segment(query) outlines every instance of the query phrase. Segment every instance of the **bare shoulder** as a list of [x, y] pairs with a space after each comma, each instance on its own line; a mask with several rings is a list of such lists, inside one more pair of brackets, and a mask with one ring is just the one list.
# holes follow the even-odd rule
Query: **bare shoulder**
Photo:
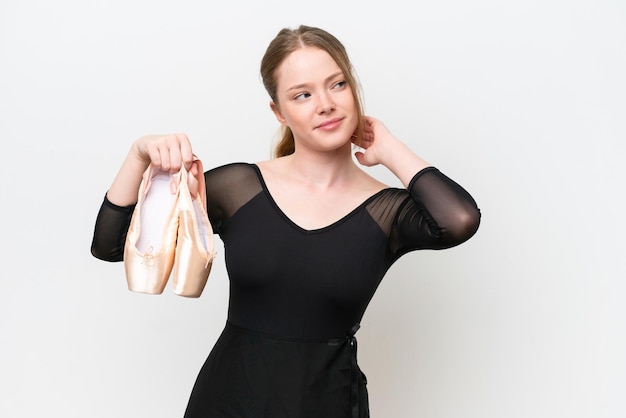
[[276, 158], [257, 162], [255, 164], [260, 171], [265, 181], [272, 183], [283, 180], [290, 177], [286, 175], [288, 171], [285, 163], [284, 158]]
[[382, 190], [389, 188], [389, 185], [386, 184], [362, 170], [360, 169], [361, 173], [358, 177], [357, 183], [357, 187], [362, 190], [366, 194], [374, 194]]
[[273, 172], [271, 171], [276, 171], [280, 169], [284, 166], [283, 162], [283, 158], [274, 158], [267, 160], [259, 161], [254, 164], [262, 170], [262, 171]]

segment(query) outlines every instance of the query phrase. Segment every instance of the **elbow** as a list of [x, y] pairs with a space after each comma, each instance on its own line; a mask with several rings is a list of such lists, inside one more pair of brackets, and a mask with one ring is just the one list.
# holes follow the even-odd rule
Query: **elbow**
[[111, 248], [101, 245], [94, 241], [92, 244], [90, 249], [92, 256], [100, 260], [111, 262], [117, 262], [123, 260], [123, 247], [119, 248], [118, 246]]
[[475, 210], [470, 213], [467, 213], [463, 218], [462, 223], [463, 227], [462, 230], [466, 241], [473, 236], [474, 236], [478, 229], [480, 225], [481, 215], [480, 211], [477, 207]]
[[97, 248], [91, 247], [91, 252], [92, 256], [100, 260], [105, 261], [114, 262], [112, 261], [117, 261], [112, 255], [104, 252], [100, 252]]
[[109, 256], [106, 253], [99, 251], [99, 249], [93, 246], [91, 248], [91, 255], [96, 258], [100, 260], [107, 261], [111, 261]]
[[447, 236], [448, 246], [455, 246], [465, 242], [475, 235], [480, 226], [481, 216], [480, 210], [478, 208], [474, 208], [474, 210], [463, 211], [457, 214], [454, 221], [444, 234], [444, 236]]

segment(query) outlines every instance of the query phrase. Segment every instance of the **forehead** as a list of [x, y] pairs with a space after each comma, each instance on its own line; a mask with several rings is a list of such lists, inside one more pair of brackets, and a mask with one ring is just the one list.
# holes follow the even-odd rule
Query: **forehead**
[[341, 71], [340, 67], [328, 53], [320, 48], [312, 47], [304, 47], [294, 51], [286, 57], [276, 70], [276, 79], [279, 90], [284, 90], [296, 85], [317, 83], [324, 80], [331, 75]]

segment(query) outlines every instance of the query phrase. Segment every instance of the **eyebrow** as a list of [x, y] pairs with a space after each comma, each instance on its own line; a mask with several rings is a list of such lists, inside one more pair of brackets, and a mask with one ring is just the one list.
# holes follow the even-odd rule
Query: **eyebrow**
[[[298, 84], [291, 87], [286, 90], [288, 92], [293, 90], [297, 90], [308, 86], [310, 84], [308, 83], [301, 83], [303, 84]], [[328, 81], [341, 75], [343, 75], [343, 71], [339, 71], [335, 73], [334, 73], [326, 78], [325, 81]]]

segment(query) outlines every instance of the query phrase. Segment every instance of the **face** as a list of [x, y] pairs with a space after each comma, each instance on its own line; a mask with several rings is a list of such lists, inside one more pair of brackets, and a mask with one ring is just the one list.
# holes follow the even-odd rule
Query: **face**
[[338, 65], [326, 51], [312, 47], [306, 47], [295, 51], [288, 56], [277, 69], [277, 103], [271, 103], [271, 107], [280, 123], [290, 127], [293, 132], [297, 149], [304, 147], [319, 151], [331, 151], [349, 145], [357, 124], [357, 110], [351, 89]]

